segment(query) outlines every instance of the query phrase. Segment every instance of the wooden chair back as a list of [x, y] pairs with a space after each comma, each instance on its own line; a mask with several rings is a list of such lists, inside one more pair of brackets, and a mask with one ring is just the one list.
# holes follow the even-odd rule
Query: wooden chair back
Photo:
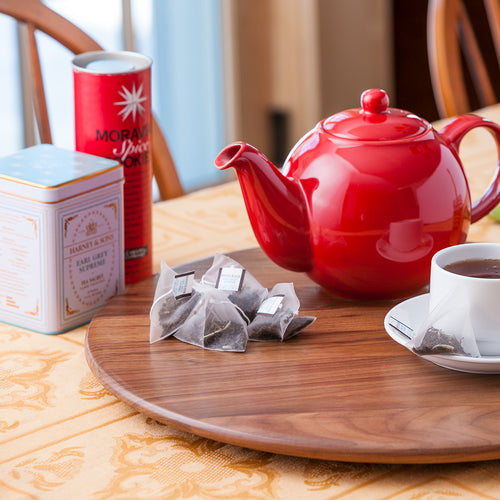
[[[49, 8], [39, 0], [0, 0], [0, 13], [7, 15], [26, 25], [29, 49], [28, 53], [32, 100], [35, 119], [41, 143], [52, 143], [52, 139], [44, 89], [43, 80], [35, 34], [37, 30], [45, 33], [75, 54], [90, 51], [103, 50], [101, 46], [83, 31], [66, 19]], [[152, 153], [153, 173], [158, 186], [161, 199], [168, 199], [180, 196], [184, 193], [167, 143], [154, 116], [152, 122]]]
[[[470, 112], [471, 108], [464, 68], [468, 68], [471, 81], [480, 107], [491, 105], [498, 102], [490, 75], [468, 13], [464, 4], [463, 0], [429, 0], [427, 25], [428, 31], [428, 54], [432, 84], [437, 106], [441, 117], [448, 117]], [[491, 35], [491, 40], [496, 52], [497, 62], [500, 68], [500, 0], [483, 0]]]

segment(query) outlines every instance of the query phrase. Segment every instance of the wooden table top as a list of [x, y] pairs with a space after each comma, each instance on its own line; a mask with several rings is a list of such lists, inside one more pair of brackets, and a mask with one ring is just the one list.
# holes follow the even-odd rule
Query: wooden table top
[[[383, 319], [395, 302], [358, 302], [335, 298], [303, 275], [282, 270], [270, 261], [259, 248], [229, 254], [268, 288], [279, 282], [293, 282], [301, 304], [300, 314], [317, 316], [317, 322], [288, 342], [249, 342], [246, 353], [212, 352], [170, 338], [150, 345], [149, 340], [149, 313], [155, 288], [155, 278], [131, 286], [125, 295], [113, 299], [94, 319], [88, 329], [86, 355], [92, 369], [103, 385], [119, 398], [156, 420], [216, 440], [265, 451], [305, 457], [356, 462], [401, 463], [452, 462], [500, 458], [500, 377], [493, 375], [473, 375], [448, 370], [421, 359], [392, 340], [384, 330]], [[210, 258], [180, 267], [180, 271], [196, 270], [198, 279], [213, 263]]]

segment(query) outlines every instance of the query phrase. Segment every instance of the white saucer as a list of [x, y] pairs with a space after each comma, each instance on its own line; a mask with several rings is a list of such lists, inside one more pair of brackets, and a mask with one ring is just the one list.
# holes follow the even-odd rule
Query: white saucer
[[[390, 310], [385, 317], [384, 322], [385, 329], [391, 338], [405, 347], [409, 339], [403, 332], [409, 335], [419, 327], [426, 316], [428, 311], [429, 293], [413, 297], [397, 305]], [[478, 358], [456, 355], [426, 355], [421, 357], [437, 365], [454, 370], [471, 373], [479, 373], [500, 374], [500, 356], [483, 356]], [[397, 324], [398, 329], [391, 324]]]

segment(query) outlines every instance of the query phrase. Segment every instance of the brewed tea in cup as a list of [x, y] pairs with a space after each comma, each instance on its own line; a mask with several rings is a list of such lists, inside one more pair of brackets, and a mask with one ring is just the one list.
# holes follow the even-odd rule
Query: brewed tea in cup
[[461, 275], [465, 276], [488, 279], [500, 279], [500, 259], [473, 259], [471, 260], [466, 260], [455, 262], [446, 266], [445, 265], [445, 270]]
[[[500, 356], [500, 244], [494, 243], [467, 243], [446, 248], [436, 253], [432, 258], [431, 269], [429, 312], [446, 302], [453, 308], [454, 297], [460, 297], [462, 304], [456, 307], [467, 307], [474, 335], [480, 354], [484, 356]], [[443, 318], [440, 327], [443, 331], [455, 328], [452, 314], [451, 318]]]

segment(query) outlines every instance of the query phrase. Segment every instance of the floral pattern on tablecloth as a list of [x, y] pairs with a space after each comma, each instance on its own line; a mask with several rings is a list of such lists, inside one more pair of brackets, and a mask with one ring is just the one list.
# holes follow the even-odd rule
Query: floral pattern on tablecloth
[[[156, 422], [116, 399], [104, 388], [90, 371], [84, 355], [85, 325], [60, 335], [43, 335], [0, 323], [0, 500], [43, 499], [139, 499], [212, 500], [216, 499], [277, 500], [389, 499], [394, 500], [500, 500], [500, 461], [439, 465], [396, 465], [347, 463], [301, 458], [260, 452], [205, 439]], [[160, 258], [173, 266], [192, 260], [256, 245], [243, 205], [239, 185], [232, 183], [194, 193], [182, 199], [159, 204], [155, 207], [153, 235], [155, 272], [159, 270]], [[474, 230], [479, 239], [500, 239], [500, 225], [485, 221]]]
[[[167, 436], [128, 434], [120, 438], [116, 444], [111, 462], [114, 467], [114, 479], [105, 490], [97, 493], [97, 498], [125, 498], [131, 496], [139, 498], [149, 494], [168, 499], [187, 499], [195, 497], [215, 499], [224, 498], [237, 498], [244, 493], [250, 493], [253, 498], [268, 498], [273, 496], [272, 486], [275, 475], [266, 467], [271, 460], [271, 455], [246, 449], [236, 457], [229, 452], [231, 448], [226, 445], [187, 434], [174, 433]], [[134, 489], [130, 489], [130, 483], [134, 484]]]
[[49, 376], [56, 365], [68, 359], [69, 354], [61, 351], [29, 350], [25, 351], [12, 350], [0, 352], [0, 379], [2, 383], [2, 395], [0, 399], [0, 408], [42, 410], [48, 406], [53, 405], [51, 395], [56, 389]]

